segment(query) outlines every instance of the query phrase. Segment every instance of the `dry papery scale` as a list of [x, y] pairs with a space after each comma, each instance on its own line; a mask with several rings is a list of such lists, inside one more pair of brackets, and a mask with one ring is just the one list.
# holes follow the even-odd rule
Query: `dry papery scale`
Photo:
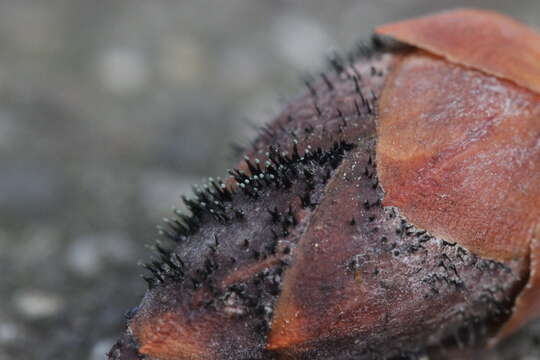
[[490, 11], [458, 10], [378, 28], [374, 37], [347, 56], [331, 56], [328, 70], [307, 81], [305, 94], [291, 101], [276, 119], [265, 126], [226, 180], [212, 180], [196, 190], [196, 198], [184, 200], [191, 214], [176, 214], [163, 225], [154, 260], [146, 264], [148, 289], [140, 305], [128, 313], [125, 331], [107, 356], [114, 360], [153, 359], [165, 360], [204, 359], [463, 359], [513, 332], [538, 313], [536, 244], [540, 219], [540, 36], [521, 24]]

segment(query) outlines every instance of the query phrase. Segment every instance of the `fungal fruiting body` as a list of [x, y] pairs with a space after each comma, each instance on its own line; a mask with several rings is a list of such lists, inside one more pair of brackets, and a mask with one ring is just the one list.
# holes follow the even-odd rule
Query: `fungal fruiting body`
[[140, 306], [130, 313], [124, 334], [110, 352], [108, 359], [415, 359], [424, 355], [445, 359], [445, 350], [465, 346], [482, 346], [508, 335], [538, 314], [540, 206], [540, 36], [517, 22], [488, 11], [458, 10], [380, 27], [370, 44], [362, 46], [345, 58], [331, 57], [330, 70], [307, 82], [307, 92], [289, 104], [245, 152], [245, 158], [225, 181], [212, 180], [185, 203], [192, 214], [178, 214], [161, 230], [169, 244], [156, 246], [157, 259], [147, 264], [149, 288]]

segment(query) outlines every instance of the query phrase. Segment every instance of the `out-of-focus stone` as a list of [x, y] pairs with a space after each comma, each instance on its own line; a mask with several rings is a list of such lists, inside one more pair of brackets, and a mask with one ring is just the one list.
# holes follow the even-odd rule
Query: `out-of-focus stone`
[[285, 15], [277, 18], [274, 27], [276, 49], [278, 53], [292, 65], [305, 70], [314, 70], [321, 65], [324, 56], [335, 44], [320, 24], [313, 19], [289, 15]]
[[122, 94], [133, 92], [142, 88], [145, 84], [148, 75], [144, 55], [140, 52], [132, 49], [114, 48], [101, 54], [99, 59], [98, 68], [98, 75], [104, 88], [113, 93]]
[[13, 300], [15, 306], [20, 313], [30, 319], [41, 319], [55, 316], [64, 308], [64, 301], [59, 295], [43, 291], [29, 289], [27, 290], [22, 290], [16, 293]]
[[123, 263], [133, 260], [134, 251], [132, 243], [125, 234], [114, 232], [103, 233], [83, 235], [75, 239], [68, 247], [66, 260], [69, 267], [79, 275], [88, 276], [95, 276], [101, 272], [106, 268], [105, 263], [107, 261], [114, 263]]

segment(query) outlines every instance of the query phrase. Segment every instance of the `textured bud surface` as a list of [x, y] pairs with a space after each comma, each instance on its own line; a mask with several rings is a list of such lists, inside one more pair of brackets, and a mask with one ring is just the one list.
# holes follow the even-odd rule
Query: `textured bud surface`
[[[316, 80], [307, 82], [307, 93], [292, 101], [260, 134], [228, 180], [211, 180], [198, 191], [195, 199], [184, 199], [191, 214], [176, 214], [161, 231], [168, 243], [156, 246], [157, 259], [147, 264], [149, 288], [141, 304], [129, 317], [124, 335], [110, 352], [109, 359], [149, 359], [172, 360], [195, 359], [415, 359], [428, 354], [434, 359], [446, 359], [447, 349], [484, 345], [511, 315], [515, 300], [529, 278], [529, 248], [519, 247], [526, 230], [514, 217], [533, 215], [538, 181], [528, 175], [538, 174], [537, 151], [530, 151], [537, 137], [538, 96], [514, 84], [408, 47], [383, 44], [376, 37], [371, 45], [345, 59], [332, 58], [331, 69]], [[494, 240], [486, 251], [478, 239], [484, 236]], [[519, 167], [505, 168], [509, 156]]]

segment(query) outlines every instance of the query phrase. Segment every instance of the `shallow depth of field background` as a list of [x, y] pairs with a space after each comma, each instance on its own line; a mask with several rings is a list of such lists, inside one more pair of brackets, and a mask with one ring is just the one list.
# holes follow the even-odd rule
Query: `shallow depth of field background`
[[145, 289], [137, 263], [150, 257], [145, 246], [155, 239], [155, 226], [179, 201], [179, 195], [209, 175], [221, 175], [234, 163], [230, 143], [247, 143], [256, 126], [270, 119], [279, 107], [279, 100], [301, 90], [299, 79], [304, 73], [320, 69], [325, 55], [335, 49], [345, 51], [370, 33], [372, 28], [379, 24], [436, 10], [466, 5], [500, 10], [540, 29], [540, 0], [435, 1], [431, 0], [180, 0], [176, 1], [0, 0], [0, 359], [102, 359], [121, 330], [125, 310], [137, 305]]

